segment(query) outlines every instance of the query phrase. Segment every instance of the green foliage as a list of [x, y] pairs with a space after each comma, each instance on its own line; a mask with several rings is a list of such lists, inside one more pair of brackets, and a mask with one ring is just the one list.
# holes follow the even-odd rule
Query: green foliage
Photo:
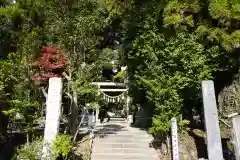
[[121, 70], [121, 71], [117, 73], [114, 77], [114, 79], [119, 79], [120, 81], [124, 81], [124, 80], [126, 76], [125, 77], [126, 73], [126, 70]]
[[110, 17], [113, 16], [122, 16], [120, 15], [124, 14], [126, 8], [130, 6], [128, 5], [130, 5], [132, 1], [130, 0], [131, 1], [117, 0], [101, 0], [101, 1], [103, 8], [105, 8], [108, 12]]
[[[19, 148], [18, 149], [16, 154], [15, 157], [18, 160], [38, 160], [42, 159], [42, 153], [43, 143], [43, 139], [41, 138], [35, 140], [29, 144], [26, 144], [22, 146]], [[71, 139], [71, 137], [67, 135], [58, 135], [55, 140], [52, 147], [53, 153], [52, 157], [55, 159], [59, 156], [60, 152], [65, 158], [68, 155], [70, 150], [72, 146]]]
[[[31, 123], [40, 116], [40, 106], [45, 104], [45, 99], [41, 97], [40, 89], [30, 79], [33, 73], [34, 64], [33, 63], [38, 56], [40, 46], [54, 44], [65, 49], [69, 59], [69, 66], [67, 72], [70, 78], [69, 83], [64, 85], [64, 94], [77, 92], [79, 104], [103, 102], [96, 96], [98, 91], [90, 82], [103, 80], [101, 73], [102, 67], [119, 67], [120, 63], [128, 66], [127, 71], [121, 71], [114, 78], [122, 81], [127, 72], [129, 78], [129, 91], [135, 102], [143, 103], [145, 97], [149, 105], [154, 111], [152, 133], [169, 131], [170, 119], [174, 116], [180, 119], [180, 111], [186, 109], [186, 101], [199, 101], [200, 84], [201, 80], [213, 78], [211, 74], [217, 70], [237, 66], [232, 62], [221, 64], [220, 55], [230, 59], [227, 53], [232, 51], [240, 45], [239, 19], [240, 15], [240, 0], [212, 0], [208, 1], [194, 0], [149, 0], [145, 1], [123, 0], [87, 0], [65, 1], [26, 0], [11, 4], [0, 7], [0, 21], [1, 27], [0, 36], [1, 40], [0, 53], [6, 60], [0, 60], [0, 99], [7, 107], [0, 109], [12, 119], [15, 112], [24, 114]], [[118, 37], [122, 44], [122, 52], [115, 53], [110, 44], [104, 43], [117, 34], [115, 30], [122, 30]], [[112, 24], [116, 19], [120, 19], [120, 25], [116, 26]], [[27, 113], [28, 109], [34, 109], [34, 113]], [[111, 60], [116, 60], [117, 64], [111, 64]], [[196, 106], [190, 106], [189, 111]]]
[[43, 157], [41, 157], [42, 155], [43, 141], [40, 137], [40, 139], [38, 139], [29, 144], [26, 144], [24, 145], [19, 148], [18, 149], [15, 157], [16, 157], [17, 160], [39, 160]]
[[59, 155], [61, 153], [65, 159], [69, 153], [71, 148], [72, 148], [71, 136], [67, 135], [58, 135], [56, 138], [56, 139], [53, 144], [53, 157], [56, 159]]
[[[240, 23], [236, 23], [239, 19], [240, 2], [236, 0], [230, 0], [232, 1], [224, 0], [219, 1], [217, 0], [211, 0], [210, 3], [207, 1], [198, 1], [186, 0], [182, 1], [172, 0], [167, 2], [163, 10], [163, 19], [164, 27], [174, 27], [176, 31], [180, 29], [179, 25], [182, 26], [195, 27], [190, 29], [191, 31], [198, 27], [198, 29], [194, 31], [199, 31], [199, 27], [204, 28], [204, 32], [208, 35], [207, 38], [212, 43], [220, 44], [225, 50], [230, 51], [234, 48], [240, 44], [235, 40], [240, 38], [239, 36], [236, 37], [231, 34], [237, 29]], [[217, 21], [217, 24], [212, 22]], [[204, 36], [206, 39], [205, 35]]]
[[[44, 139], [40, 138], [35, 140], [29, 144], [26, 144], [17, 149], [17, 154], [16, 152], [15, 158], [18, 160], [38, 160], [42, 159], [43, 140]], [[67, 135], [58, 135], [53, 143], [53, 144], [52, 148], [53, 152], [52, 158], [56, 159], [59, 155], [61, 153], [65, 159], [69, 153], [72, 146], [71, 137]]]
[[[199, 89], [201, 80], [207, 79], [211, 79], [211, 73], [215, 70], [214, 66], [210, 66], [209, 60], [213, 55], [217, 54], [217, 50], [205, 50], [203, 45], [197, 42], [197, 36], [186, 34], [180, 34], [175, 37], [165, 38], [163, 34], [161, 34], [156, 31], [150, 31], [150, 32], [142, 34], [139, 38], [134, 41], [132, 50], [129, 55], [129, 66], [130, 74], [133, 73], [130, 77], [130, 81], [142, 88], [146, 91], [149, 103], [155, 105], [155, 115], [153, 119], [153, 126], [150, 132], [156, 133], [168, 131], [170, 126], [170, 118], [175, 117], [180, 118], [180, 110], [183, 106], [183, 102], [186, 92], [194, 88], [197, 90]], [[196, 95], [187, 95], [191, 97]]]
[[94, 102], [91, 102], [91, 104], [90, 102], [88, 106], [87, 104], [87, 108], [90, 109], [96, 109], [100, 107], [98, 103]]
[[97, 75], [93, 75], [96, 71], [95, 72], [96, 67], [93, 63], [93, 65], [87, 65], [86, 63], [86, 65], [76, 72], [76, 76], [73, 78], [72, 83], [70, 83], [75, 89], [79, 98], [80, 104], [86, 105], [84, 104], [87, 103], [93, 102], [96, 100], [96, 96], [98, 91], [97, 87], [91, 85], [91, 83], [95, 77]]
[[217, 19], [218, 18], [230, 18], [231, 14], [230, 10], [229, 9], [228, 1], [226, 0], [216, 1], [218, 0], [211, 0], [210, 7], [209, 5], [211, 14], [213, 17], [213, 18]]
[[18, 99], [14, 100], [11, 101], [12, 107], [11, 109], [7, 111], [3, 111], [5, 114], [9, 116], [10, 115], [14, 115], [14, 113], [20, 112], [22, 113], [25, 109], [30, 108], [37, 108], [41, 105], [36, 101], [29, 101], [25, 99], [21, 100]]
[[131, 112], [136, 112], [137, 110], [137, 106], [133, 105], [129, 108]]
[[188, 120], [183, 120], [179, 122], [179, 130], [183, 130], [185, 126], [190, 124], [190, 121]]
[[[97, 91], [95, 87], [91, 86], [91, 82], [96, 81], [101, 81], [101, 68], [106, 62], [103, 55], [108, 55], [109, 50], [105, 49], [99, 49], [99, 46], [101, 46], [102, 38], [101, 34], [107, 22], [104, 15], [106, 11], [102, 7], [100, 1], [94, 0], [79, 0], [66, 3], [60, 3], [53, 1], [48, 3], [48, 10], [44, 10], [45, 16], [46, 16], [45, 21], [44, 31], [47, 37], [48, 43], [58, 44], [63, 46], [68, 54], [69, 62], [69, 67], [67, 73], [71, 76], [71, 80], [68, 85], [64, 90], [65, 94], [67, 92], [71, 93], [73, 88], [77, 93], [78, 98], [78, 102], [83, 105], [86, 103], [94, 102], [95, 100], [94, 96], [96, 95]], [[63, 14], [63, 10], [59, 10], [61, 7], [65, 9]], [[68, 88], [70, 85], [70, 89]]]
[[6, 19], [8, 18], [12, 18], [24, 16], [24, 10], [20, 8], [18, 4], [16, 5], [9, 5], [6, 7], [0, 7], [0, 16], [6, 18]]

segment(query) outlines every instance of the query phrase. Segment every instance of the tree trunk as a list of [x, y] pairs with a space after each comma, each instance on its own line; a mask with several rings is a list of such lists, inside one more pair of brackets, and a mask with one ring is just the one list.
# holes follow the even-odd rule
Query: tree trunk
[[1, 151], [7, 139], [7, 131], [8, 121], [9, 121], [8, 117], [4, 115], [1, 111], [0, 109], [0, 149]]
[[77, 106], [78, 108], [77, 103], [77, 95], [76, 91], [73, 91], [73, 103], [71, 105], [71, 113], [70, 118], [71, 116], [70, 121], [71, 127], [70, 131], [71, 129], [71, 134], [74, 136], [77, 130], [77, 122], [76, 124], [77, 120]]
[[[69, 77], [64, 71], [63, 75], [68, 81], [68, 90], [67, 94], [71, 100], [70, 110], [68, 118], [68, 122], [69, 122], [68, 124], [70, 132], [73, 136], [74, 136], [77, 130], [77, 109], [78, 105], [76, 104], [78, 104], [77, 99], [77, 93], [72, 85], [71, 87], [70, 86], [71, 79], [72, 75], [70, 70], [69, 73]], [[72, 88], [73, 93], [72, 97], [69, 92], [70, 92], [70, 88], [71, 88]]]

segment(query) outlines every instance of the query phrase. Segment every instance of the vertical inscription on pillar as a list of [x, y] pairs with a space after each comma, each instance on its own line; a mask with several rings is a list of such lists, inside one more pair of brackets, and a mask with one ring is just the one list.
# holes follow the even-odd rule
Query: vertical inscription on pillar
[[178, 140], [178, 135], [177, 126], [177, 122], [176, 118], [173, 117], [171, 120], [171, 127], [172, 143], [172, 148], [173, 156], [173, 160], [179, 160], [179, 155]]
[[208, 159], [211, 160], [223, 160], [222, 147], [220, 132], [219, 124], [217, 107], [216, 102], [215, 94], [214, 85], [213, 81], [209, 81], [202, 81], [202, 90], [204, 110], [205, 126], [207, 133], [207, 139], [208, 155]]

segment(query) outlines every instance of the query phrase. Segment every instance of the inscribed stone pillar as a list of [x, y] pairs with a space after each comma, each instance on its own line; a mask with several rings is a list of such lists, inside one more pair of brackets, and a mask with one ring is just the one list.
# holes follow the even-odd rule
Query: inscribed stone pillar
[[43, 159], [51, 160], [50, 156], [51, 154], [51, 146], [56, 137], [58, 133], [60, 120], [61, 111], [62, 91], [62, 79], [60, 78], [50, 78], [49, 80], [49, 84], [47, 100], [46, 113], [46, 119], [45, 123], [44, 138], [43, 155]]
[[174, 116], [171, 120], [171, 128], [172, 144], [172, 152], [173, 160], [179, 160], [179, 153], [178, 138], [177, 123], [177, 121], [175, 117]]
[[218, 118], [218, 114], [216, 101], [215, 94], [214, 85], [213, 81], [209, 80], [207, 81], [202, 81], [202, 91], [204, 107], [204, 112], [205, 124], [207, 135], [207, 141], [208, 155], [208, 159], [211, 160], [223, 160], [222, 147], [220, 132], [220, 130]]
[[240, 160], [240, 124], [239, 126], [240, 122], [240, 115], [236, 115], [238, 116], [234, 116], [232, 119], [232, 136], [234, 149], [236, 160]]

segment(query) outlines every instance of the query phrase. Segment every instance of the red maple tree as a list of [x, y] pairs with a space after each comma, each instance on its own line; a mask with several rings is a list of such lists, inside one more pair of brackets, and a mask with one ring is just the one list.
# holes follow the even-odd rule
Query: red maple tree
[[33, 76], [32, 75], [32, 80], [37, 81], [41, 83], [47, 82], [48, 79], [54, 77], [61, 77], [63, 72], [66, 70], [68, 63], [68, 59], [64, 52], [57, 47], [53, 46], [43, 46], [41, 49], [41, 56], [37, 59], [37, 63], [39, 70], [40, 71]]

